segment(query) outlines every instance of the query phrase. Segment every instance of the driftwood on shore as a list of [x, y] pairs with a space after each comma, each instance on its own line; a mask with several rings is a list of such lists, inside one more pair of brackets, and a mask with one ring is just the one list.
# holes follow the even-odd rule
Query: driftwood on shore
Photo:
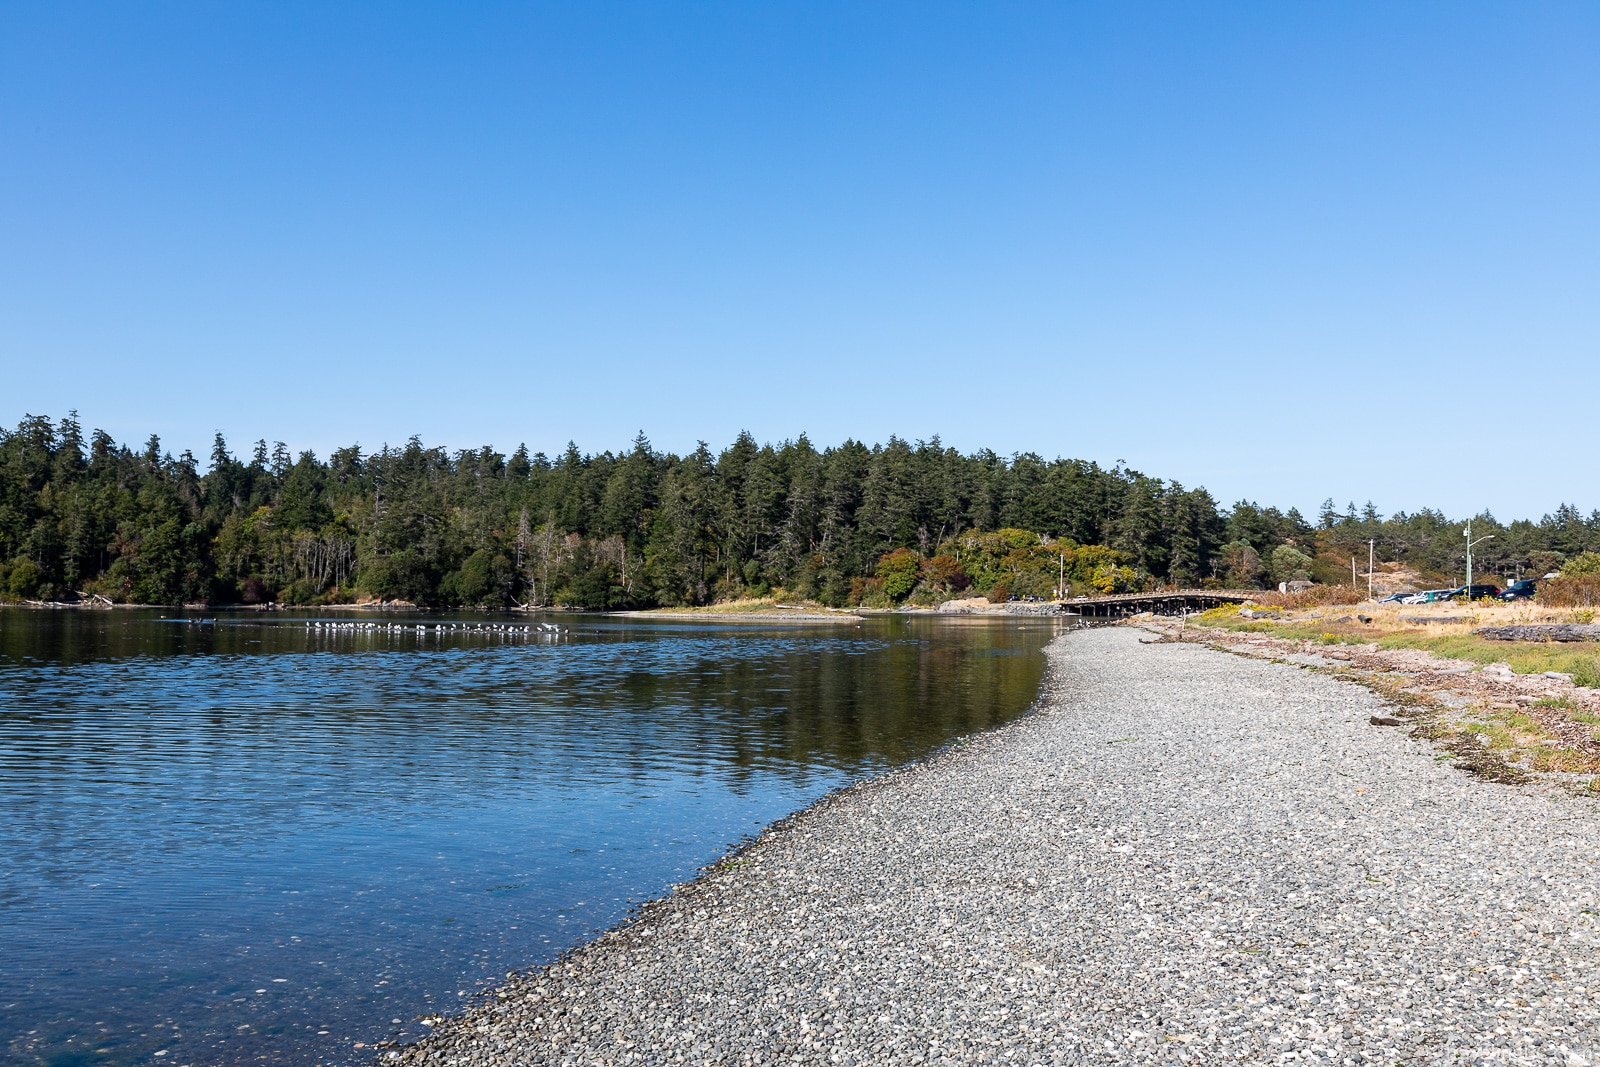
[[1485, 627], [1474, 630], [1474, 634], [1490, 640], [1541, 642], [1573, 642], [1600, 641], [1600, 624], [1530, 624], [1505, 626]]

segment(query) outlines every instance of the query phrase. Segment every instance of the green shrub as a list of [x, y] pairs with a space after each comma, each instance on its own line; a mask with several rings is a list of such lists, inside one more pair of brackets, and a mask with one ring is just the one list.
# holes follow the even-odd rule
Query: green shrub
[[24, 558], [15, 562], [10, 569], [7, 585], [10, 593], [21, 598], [32, 598], [36, 594], [43, 579], [43, 574], [32, 560]]
[[920, 555], [906, 548], [899, 548], [879, 558], [875, 576], [881, 580], [883, 593], [893, 602], [897, 603], [903, 600], [917, 584], [923, 561]]
[[1280, 581], [1307, 580], [1311, 577], [1310, 573], [1314, 560], [1288, 543], [1276, 547], [1271, 555], [1271, 567], [1273, 576]]
[[1572, 578], [1596, 576], [1600, 578], [1600, 552], [1589, 551], [1580, 554], [1568, 560], [1561, 566], [1560, 571], [1562, 578]]
[[1600, 659], [1592, 658], [1579, 663], [1573, 673], [1573, 681], [1576, 686], [1591, 688], [1600, 688]]

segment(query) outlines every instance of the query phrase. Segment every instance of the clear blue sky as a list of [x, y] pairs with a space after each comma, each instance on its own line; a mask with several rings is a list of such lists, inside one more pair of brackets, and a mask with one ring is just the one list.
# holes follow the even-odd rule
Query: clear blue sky
[[1600, 338], [1600, 5], [1574, 4], [755, 4], [51, 3], [0, 6], [0, 422], [77, 408], [86, 424], [204, 455], [216, 428], [242, 453], [257, 436], [317, 450], [422, 438], [449, 446], [622, 449], [641, 428], [663, 449], [726, 444], [741, 427], [768, 441], [906, 438], [1117, 461], [1218, 494], [1314, 509], [1323, 498], [1535, 517], [1565, 500], [1600, 507], [1595, 439]]

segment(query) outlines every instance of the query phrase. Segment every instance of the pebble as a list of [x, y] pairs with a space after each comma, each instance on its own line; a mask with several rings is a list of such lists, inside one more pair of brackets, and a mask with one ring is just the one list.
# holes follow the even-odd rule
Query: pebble
[[509, 980], [390, 1059], [415, 1065], [810, 1064], [1591, 1064], [1600, 1046], [1599, 820], [1595, 802], [1481, 782], [1436, 760], [1425, 742], [1368, 723], [1388, 710], [1370, 691], [1319, 674], [1183, 643], [1141, 643], [1137, 630], [1108, 628], [1068, 633], [1049, 647], [1050, 669], [1035, 715], [830, 797], [555, 964]]

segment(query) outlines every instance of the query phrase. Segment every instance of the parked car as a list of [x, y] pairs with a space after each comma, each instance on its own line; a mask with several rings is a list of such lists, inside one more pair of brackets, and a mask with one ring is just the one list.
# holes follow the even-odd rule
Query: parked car
[[1379, 599], [1376, 603], [1401, 603], [1414, 594], [1403, 592], [1396, 592], [1388, 595]]
[[1499, 593], [1499, 599], [1510, 601], [1520, 599], [1531, 599], [1535, 594], [1539, 579], [1523, 579], [1513, 583]]
[[1446, 599], [1456, 591], [1451, 589], [1434, 589], [1411, 594], [1402, 599], [1401, 603], [1407, 605], [1414, 605], [1432, 603]]
[[1469, 587], [1464, 586], [1450, 591], [1448, 595], [1449, 599], [1463, 598], [1469, 600], [1473, 600], [1498, 597], [1501, 591], [1499, 586], [1488, 583], [1481, 584], [1475, 583]]

